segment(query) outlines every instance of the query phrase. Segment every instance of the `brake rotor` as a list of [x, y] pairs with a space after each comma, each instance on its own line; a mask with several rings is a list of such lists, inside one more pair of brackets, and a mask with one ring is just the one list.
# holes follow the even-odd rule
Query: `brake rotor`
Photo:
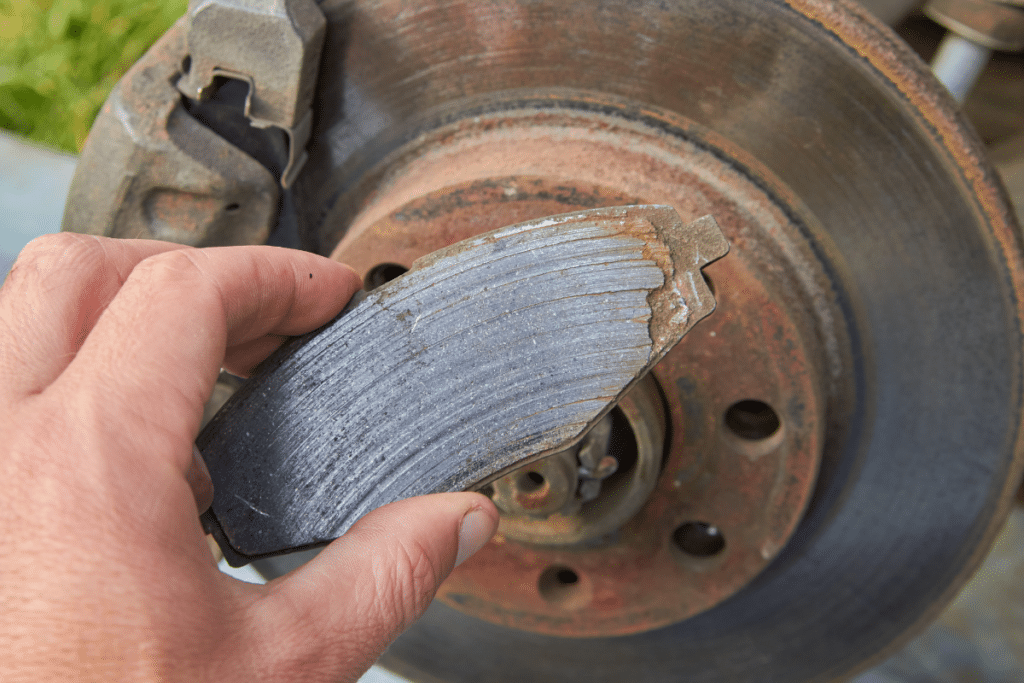
[[[397, 153], [375, 195], [353, 223], [331, 256], [353, 266], [369, 283], [387, 268], [396, 273], [420, 256], [492, 228], [573, 208], [646, 202], [650, 196], [695, 216], [713, 213], [732, 243], [744, 243], [745, 254], [706, 269], [721, 299], [717, 311], [656, 367], [649, 392], [656, 396], [621, 436], [641, 464], [655, 460], [652, 484], [610, 537], [602, 539], [586, 532], [596, 513], [617, 505], [609, 489], [588, 504], [578, 520], [555, 515], [538, 521], [533, 535], [524, 535], [507, 515], [497, 539], [458, 570], [441, 591], [442, 602], [489, 622], [560, 636], [623, 635], [677, 622], [712, 606], [745, 585], [777, 555], [804, 512], [819, 466], [825, 387], [820, 378], [829, 362], [827, 349], [812, 331], [824, 331], [833, 350], [840, 346], [832, 321], [815, 319], [815, 301], [828, 301], [826, 278], [810, 253], [801, 253], [799, 228], [769, 194], [713, 153], [648, 121], [633, 121], [577, 104], [563, 94], [555, 108], [535, 97], [511, 100], [495, 113], [463, 118], [420, 135]], [[702, 529], [714, 529], [720, 552], [692, 551], [682, 539], [689, 528], [699, 538]], [[735, 422], [760, 415], [766, 427], [747, 431]], [[637, 467], [618, 473], [629, 483], [643, 477]], [[767, 266], [762, 256], [780, 245], [786, 250]], [[433, 192], [425, 191], [439, 177], [452, 184]], [[656, 445], [636, 436], [641, 432], [655, 433]]]
[[493, 543], [453, 575], [426, 616], [390, 648], [381, 664], [415, 680], [802, 681], [843, 678], [906, 638], [968, 576], [1002, 519], [1008, 494], [1019, 476], [1021, 255], [1015, 226], [979, 147], [915, 57], [864, 12], [835, 3], [715, 1], [668, 3], [325, 3], [330, 28], [324, 63], [342, 66], [321, 71], [321, 113], [306, 173], [295, 188], [307, 243], [375, 278], [399, 271], [419, 255], [493, 227], [561, 211], [627, 202], [672, 204], [685, 219], [712, 212], [734, 247], [730, 256], [707, 269], [720, 308], [654, 370], [667, 443], [655, 489], [634, 515], [612, 534], [580, 546], [517, 540], [506, 525]]
[[[278, 231], [295, 227], [303, 246], [352, 264], [372, 287], [400, 273], [421, 255], [499, 226], [576, 209], [634, 203], [668, 203], [686, 220], [711, 212], [733, 246], [729, 256], [705, 270], [720, 307], [665, 358], [613, 419], [606, 451], [619, 469], [601, 480], [596, 497], [551, 511], [543, 507], [555, 493], [571, 500], [582, 456], [573, 453], [494, 485], [494, 496], [507, 510], [497, 539], [455, 572], [427, 613], [386, 652], [381, 664], [416, 681], [838, 681], [884, 656], [941, 609], [985, 554], [1021, 477], [1023, 266], [1019, 231], [981, 147], [925, 67], [899, 39], [855, 5], [822, 0], [681, 0], [677, 2], [513, 2], [325, 0], [320, 6], [328, 20], [307, 163], [284, 197]], [[158, 46], [180, 63], [180, 26]]]

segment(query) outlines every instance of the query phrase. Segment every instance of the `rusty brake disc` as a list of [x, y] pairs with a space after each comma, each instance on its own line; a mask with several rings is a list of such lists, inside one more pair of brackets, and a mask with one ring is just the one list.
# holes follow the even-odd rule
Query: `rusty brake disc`
[[[572, 210], [636, 203], [668, 204], [687, 221], [712, 213], [734, 248], [728, 258], [706, 268], [719, 310], [671, 351], [612, 415], [607, 435], [494, 486], [495, 499], [507, 511], [499, 538], [455, 573], [425, 616], [390, 648], [381, 663], [417, 681], [840, 681], [895, 648], [952, 596], [986, 551], [1021, 476], [1023, 266], [1020, 232], [981, 146], [924, 66], [897, 37], [852, 3], [817, 0], [694, 0], [629, 2], [326, 0], [318, 5], [327, 20], [305, 166], [280, 196], [272, 238], [350, 262], [373, 287], [401, 273], [423, 255], [496, 227]], [[213, 102], [183, 102], [163, 85], [181, 79], [186, 48], [179, 25], [128, 75], [116, 103], [138, 111], [145, 84], [166, 99], [159, 114], [179, 150], [195, 119], [233, 141], [274, 173], [249, 172], [245, 183], [214, 180], [180, 195], [161, 191], [169, 176], [161, 166], [147, 171], [127, 225], [153, 233], [185, 201], [195, 229], [181, 238], [204, 244], [250, 210], [264, 223], [288, 154]], [[100, 202], [88, 176], [120, 161], [99, 151], [115, 120], [106, 121], [86, 148], [76, 196], [88, 207]]]

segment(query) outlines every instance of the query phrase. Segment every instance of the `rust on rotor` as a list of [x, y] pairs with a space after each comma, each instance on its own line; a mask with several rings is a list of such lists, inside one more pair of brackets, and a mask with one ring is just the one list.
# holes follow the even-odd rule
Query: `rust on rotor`
[[[803, 514], [819, 473], [827, 395], [842, 393], [837, 370], [843, 332], [829, 315], [829, 290], [788, 213], [754, 180], [701, 145], [633, 122], [592, 112], [517, 109], [460, 121], [421, 137], [386, 160], [378, 174], [368, 174], [372, 188], [332, 255], [366, 277], [382, 264], [407, 267], [423, 254], [498, 226], [571, 209], [627, 203], [665, 203], [689, 219], [711, 213], [736, 249], [731, 256], [703, 270], [721, 299], [718, 312], [688, 334], [651, 372], [658, 399], [637, 424], [623, 426], [622, 442], [640, 443], [637, 433], [661, 421], [665, 442], [655, 485], [616, 528], [589, 535], [583, 520], [556, 514], [541, 520], [504, 519], [497, 539], [456, 570], [439, 592], [439, 600], [490, 622], [558, 636], [602, 636], [641, 632], [679, 621], [714, 606], [744, 586], [777, 556]], [[640, 475], [627, 463], [618, 481]], [[615, 502], [599, 496], [591, 507]]]
[[[720, 678], [724, 656], [735, 679], [817, 680], [846, 674], [944, 601], [981, 557], [999, 526], [1024, 464], [1019, 347], [1024, 280], [1021, 234], [980, 142], [967, 130], [954, 104], [910, 49], [851, 0], [706, 0], [678, 3], [433, 2], [324, 0], [328, 29], [309, 164], [293, 192], [305, 247], [351, 263], [371, 281], [386, 279], [428, 252], [499, 226], [574, 209], [647, 202], [673, 205], [686, 220], [713, 213], [735, 248], [731, 256], [705, 270], [720, 299], [718, 313], [691, 333], [647, 377], [660, 395], [667, 442], [656, 488], [630, 520], [586, 547], [538, 547], [507, 533], [462, 567], [440, 594], [443, 605], [390, 649], [390, 663], [438, 680], [463, 678], [616, 680], [620, 671], [606, 663], [634, 661], [655, 679]], [[254, 173], [246, 186], [213, 166], [188, 172], [190, 195], [149, 196], [149, 189], [183, 188], [162, 178], [164, 146], [138, 157], [108, 105], [80, 165], [79, 200], [69, 203], [67, 227], [123, 235], [160, 235], [196, 244], [263, 240], [277, 213], [277, 188], [267, 173]], [[154, 140], [170, 131], [166, 96], [185, 56], [179, 24], [130, 75], [122, 106], [155, 123]], [[745, 585], [749, 589], [722, 610], [743, 615], [724, 638], [705, 637], [695, 621], [651, 637], [574, 641], [483, 627], [464, 614], [557, 636], [635, 633], [679, 620], [713, 606]], [[792, 534], [805, 509], [811, 513], [789, 560], [749, 585]], [[952, 412], [918, 411], [895, 428], [893, 404], [933, 405]], [[927, 475], [936, 462], [973, 473], [946, 483]], [[111, 178], [142, 190], [112, 200]], [[650, 561], [675, 582], [647, 581]], [[988, 376], [957, 353], [998, 366]], [[141, 93], [146, 80], [160, 86], [159, 99]], [[955, 328], [931, 329], [930, 311]], [[955, 307], [971, 293], [986, 306]], [[918, 307], [895, 300], [912, 288]], [[986, 434], [974, 427], [1010, 421]], [[896, 511], [923, 524], [901, 525]], [[206, 135], [199, 129], [169, 142]]]
[[530, 544], [551, 546], [598, 542], [618, 529], [644, 506], [656, 486], [663, 467], [666, 433], [665, 404], [656, 381], [649, 374], [620, 399], [613, 412], [596, 424], [579, 445], [517, 470], [494, 482], [492, 497], [502, 513], [499, 532], [505, 540]]
[[[488, 621], [558, 636], [603, 636], [642, 632], [679, 621], [728, 598], [764, 568], [788, 540], [815, 480], [822, 442], [820, 417], [824, 404], [805, 345], [784, 309], [767, 297], [755, 278], [725, 261], [712, 270], [718, 302], [717, 312], [692, 331], [651, 373], [664, 392], [671, 437], [657, 486], [638, 513], [603, 544], [593, 547], [549, 547], [520, 543], [503, 534], [456, 570], [440, 591], [439, 598]], [[677, 531], [700, 523], [714, 527], [725, 546], [715, 553], [679, 542]], [[555, 595], [541, 588], [552, 566], [573, 572]], [[728, 417], [745, 412], [755, 418], [748, 430]], [[771, 424], [771, 412], [777, 413], [778, 424]]]

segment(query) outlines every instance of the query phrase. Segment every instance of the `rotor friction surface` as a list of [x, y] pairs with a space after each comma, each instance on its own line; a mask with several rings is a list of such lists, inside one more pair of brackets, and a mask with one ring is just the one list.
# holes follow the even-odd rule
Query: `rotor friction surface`
[[409, 273], [371, 292], [365, 301], [318, 333], [291, 342], [264, 363], [202, 433], [197, 443], [210, 469], [217, 497], [206, 520], [233, 562], [329, 541], [345, 532], [361, 515], [388, 502], [425, 493], [462, 490], [525, 461], [573, 443], [696, 322], [712, 311], [715, 303], [698, 270], [729, 248], [712, 219], [703, 218], [685, 229], [672, 208], [647, 206], [587, 211], [515, 225], [463, 242], [420, 259]]

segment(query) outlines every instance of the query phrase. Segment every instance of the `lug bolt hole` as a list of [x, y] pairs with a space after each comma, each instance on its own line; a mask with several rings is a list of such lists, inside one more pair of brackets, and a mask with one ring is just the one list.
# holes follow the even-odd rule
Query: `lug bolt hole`
[[519, 476], [516, 481], [516, 486], [520, 492], [528, 494], [538, 491], [546, 485], [546, 480], [544, 476], [538, 472], [530, 471]]
[[555, 577], [560, 584], [566, 586], [576, 584], [579, 580], [578, 575], [573, 570], [564, 568], [557, 571]]
[[689, 556], [704, 558], [715, 556], [724, 550], [726, 543], [725, 539], [720, 530], [715, 526], [706, 522], [691, 521], [680, 525], [673, 533], [673, 540], [677, 547]]
[[781, 425], [780, 419], [774, 409], [764, 402], [756, 400], [742, 400], [729, 407], [725, 414], [725, 424], [735, 435], [743, 439], [754, 441], [758, 441], [766, 439], [777, 433]]
[[574, 608], [582, 605], [587, 599], [580, 576], [572, 569], [564, 566], [555, 565], [549, 567], [542, 572], [538, 581], [538, 589], [542, 598], [549, 602], [565, 607]]
[[364, 283], [367, 290], [375, 289], [393, 280], [407, 272], [407, 268], [398, 264], [390, 263], [382, 263], [371, 268], [364, 279]]

